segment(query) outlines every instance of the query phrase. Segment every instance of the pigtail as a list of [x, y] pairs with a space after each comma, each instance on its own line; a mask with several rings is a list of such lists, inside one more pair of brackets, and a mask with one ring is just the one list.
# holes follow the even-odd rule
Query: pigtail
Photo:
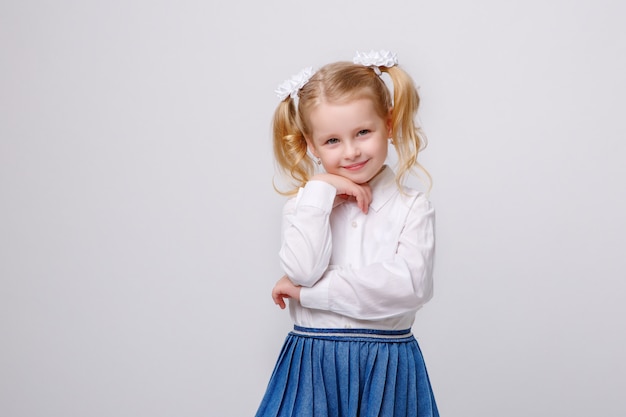
[[280, 102], [280, 103], [275, 111], [272, 125], [273, 135], [273, 148], [276, 161], [281, 172], [287, 175], [295, 182], [291, 183], [294, 188], [286, 191], [282, 191], [274, 184], [276, 191], [283, 195], [294, 195], [297, 191], [298, 187], [304, 186], [311, 176], [313, 171], [313, 164], [311, 160], [307, 155], [307, 144], [299, 125], [294, 100], [289, 97]]
[[429, 189], [432, 183], [432, 179], [429, 173], [417, 160], [419, 152], [427, 146], [427, 139], [422, 130], [416, 122], [416, 118], [420, 100], [419, 95], [411, 77], [401, 68], [396, 66], [381, 69], [388, 73], [393, 83], [393, 108], [391, 118], [393, 143], [398, 157], [398, 163], [396, 177], [396, 182], [401, 185], [406, 175], [418, 169], [426, 176]]

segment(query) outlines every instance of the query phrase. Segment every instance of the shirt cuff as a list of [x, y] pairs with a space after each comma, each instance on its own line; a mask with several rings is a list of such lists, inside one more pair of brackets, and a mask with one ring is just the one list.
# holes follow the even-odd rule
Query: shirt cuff
[[327, 212], [331, 211], [333, 206], [337, 190], [331, 185], [323, 181], [316, 180], [308, 181], [304, 188], [300, 189], [296, 206], [297, 207], [305, 206], [318, 208]]
[[303, 307], [307, 308], [323, 310], [329, 310], [330, 306], [329, 293], [329, 287], [330, 281], [326, 276], [317, 282], [313, 287], [302, 287], [300, 293], [300, 303]]

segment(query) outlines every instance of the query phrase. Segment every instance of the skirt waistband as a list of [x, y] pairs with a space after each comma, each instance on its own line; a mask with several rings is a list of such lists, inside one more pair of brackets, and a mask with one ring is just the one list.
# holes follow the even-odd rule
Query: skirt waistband
[[319, 338], [334, 340], [359, 340], [396, 341], [404, 341], [414, 339], [410, 329], [396, 330], [362, 329], [346, 328], [311, 328], [294, 325], [294, 329], [290, 334], [297, 336]]

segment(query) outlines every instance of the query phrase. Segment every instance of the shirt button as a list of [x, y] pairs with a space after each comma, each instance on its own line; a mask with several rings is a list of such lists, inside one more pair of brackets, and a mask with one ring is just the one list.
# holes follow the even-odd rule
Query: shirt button
[[357, 226], [357, 222], [355, 221], [354, 220], [351, 224], [353, 228], [356, 228]]

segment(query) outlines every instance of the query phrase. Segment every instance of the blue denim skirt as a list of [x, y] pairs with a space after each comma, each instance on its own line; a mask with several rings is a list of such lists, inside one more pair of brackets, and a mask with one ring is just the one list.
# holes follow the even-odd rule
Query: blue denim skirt
[[432, 417], [439, 415], [424, 361], [417, 341], [409, 330], [331, 329], [319, 329], [294, 326], [294, 330], [287, 336], [256, 417]]

